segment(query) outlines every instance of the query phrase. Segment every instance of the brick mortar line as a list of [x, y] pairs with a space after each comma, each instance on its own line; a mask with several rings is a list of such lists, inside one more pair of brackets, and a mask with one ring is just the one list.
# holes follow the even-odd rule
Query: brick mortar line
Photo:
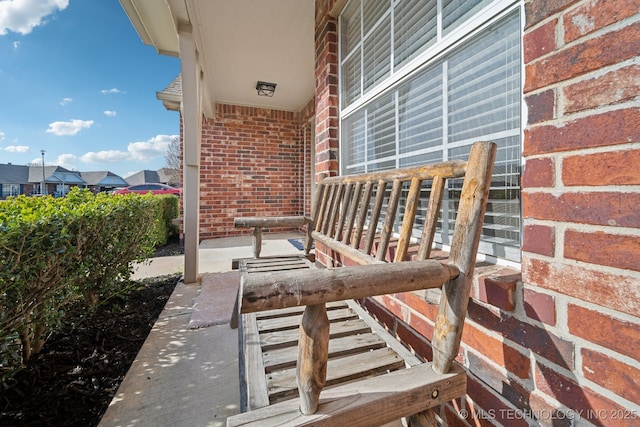
[[536, 58], [527, 64], [532, 64], [551, 57], [561, 51], [567, 49], [580, 45], [608, 34], [625, 28], [636, 23], [640, 22], [640, 13], [631, 16], [623, 19], [606, 25], [592, 32], [583, 35], [567, 43], [564, 42], [565, 30], [564, 19], [567, 14], [581, 6], [588, 3], [587, 1], [574, 4], [570, 9], [564, 9], [538, 23], [534, 26], [529, 28], [525, 28], [523, 32], [523, 37], [542, 27], [552, 21], [557, 19], [556, 32], [555, 36], [556, 48], [552, 51]]
[[[562, 234], [561, 245], [559, 244], [559, 240], [556, 240], [556, 254], [554, 257], [550, 257], [530, 252], [526, 252], [526, 258], [533, 260], [537, 260], [580, 268], [581, 267], [591, 271], [601, 272], [608, 275], [629, 277], [631, 279], [635, 279], [640, 280], [640, 272], [598, 264], [594, 264], [576, 260], [560, 257], [564, 251], [564, 229]], [[599, 226], [590, 226], [597, 231], [601, 231], [601, 228], [596, 228]], [[620, 235], [623, 236], [631, 236], [638, 235], [638, 233], [630, 235]], [[577, 231], [583, 231], [580, 229], [573, 229]], [[562, 252], [558, 249], [562, 247]]]
[[566, 194], [602, 193], [609, 193], [611, 192], [623, 194], [636, 194], [640, 193], [640, 185], [619, 185], [597, 186], [567, 186], [563, 184], [561, 187], [528, 187], [523, 189], [522, 192], [528, 194], [542, 193], [556, 196], [560, 196]]
[[580, 148], [573, 150], [545, 153], [537, 154], [533, 154], [525, 157], [526, 160], [532, 159], [533, 160], [538, 159], [557, 158], [555, 157], [563, 158], [584, 156], [593, 154], [614, 153], [630, 150], [640, 150], [640, 141], [636, 142], [630, 142], [621, 144], [600, 146]]
[[[525, 130], [531, 129], [531, 130], [542, 127], [549, 126], [553, 126], [557, 128], [561, 128], [567, 125], [568, 123], [598, 115], [625, 110], [636, 110], [640, 109], [637, 99], [633, 99], [628, 101], [612, 104], [604, 105], [597, 108], [579, 111], [571, 114], [553, 118], [549, 120], [532, 124], [527, 124]], [[544, 88], [549, 88], [549, 85]]]
[[[636, 14], [615, 22], [606, 25], [596, 30], [583, 35], [567, 43], [562, 40], [562, 44], [558, 44], [558, 51], [580, 45], [591, 40], [596, 39], [613, 32], [618, 31], [636, 23], [640, 22], [640, 13], [636, 13]], [[563, 13], [559, 21], [562, 25], [562, 29], [564, 30], [564, 18], [569, 13]], [[589, 3], [589, 1], [585, 1], [584, 3], [579, 3], [574, 6], [578, 6]], [[569, 12], [578, 7], [562, 11], [564, 12]]]
[[[564, 89], [569, 86], [589, 80], [600, 78], [612, 72], [618, 71], [624, 68], [640, 64], [640, 57], [638, 56], [626, 60], [602, 67], [577, 76], [541, 87], [530, 91], [524, 94], [526, 96], [539, 94], [551, 90], [557, 90], [556, 98], [564, 98], [560, 90]], [[566, 115], [562, 114], [562, 117], [571, 117], [576, 115], [581, 112], [577, 112]], [[593, 108], [585, 111], [592, 111], [597, 108]], [[619, 103], [613, 104], [618, 106]], [[629, 101], [627, 102], [631, 103], [634, 101]], [[526, 64], [524, 64], [526, 70]], [[526, 72], [522, 74], [524, 76]]]

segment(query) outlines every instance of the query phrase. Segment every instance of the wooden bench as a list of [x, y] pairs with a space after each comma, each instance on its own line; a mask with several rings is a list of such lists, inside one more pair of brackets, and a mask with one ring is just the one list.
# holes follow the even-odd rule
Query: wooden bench
[[[236, 219], [238, 227], [254, 227], [254, 245], [260, 245], [260, 227], [309, 225], [304, 254], [309, 254], [313, 241], [346, 266], [334, 268], [318, 268], [303, 256], [259, 258], [260, 250], [254, 247], [255, 258], [240, 261], [241, 279], [238, 304], [242, 411], [248, 411], [227, 419], [227, 426], [256, 425], [370, 426], [383, 424], [406, 417], [410, 425], [435, 425], [435, 407], [466, 394], [466, 373], [454, 361], [458, 353], [496, 150], [495, 143], [473, 144], [467, 161], [454, 161], [359, 175], [323, 178], [318, 184], [311, 218], [297, 217]], [[432, 342], [433, 362], [423, 362], [413, 355], [353, 301], [360, 298], [441, 287], [441, 298]], [[463, 178], [449, 258], [446, 262], [429, 259], [446, 181], [454, 178]], [[409, 257], [410, 244], [417, 241], [414, 230], [422, 194], [429, 192], [428, 205], [424, 213], [417, 252]], [[393, 259], [387, 259], [391, 240], [395, 248]]]
[[[261, 253], [262, 239], [262, 228], [276, 228], [280, 227], [297, 228], [302, 227], [311, 223], [313, 219], [303, 216], [288, 216], [284, 217], [254, 217], [238, 218], [234, 219], [234, 227], [239, 228], [252, 228], [254, 229], [253, 233], [252, 246], [254, 258], [259, 258]], [[307, 237], [306, 242], [311, 242], [311, 227], [307, 227]], [[307, 255], [311, 251], [309, 246], [309, 250], [306, 250]]]

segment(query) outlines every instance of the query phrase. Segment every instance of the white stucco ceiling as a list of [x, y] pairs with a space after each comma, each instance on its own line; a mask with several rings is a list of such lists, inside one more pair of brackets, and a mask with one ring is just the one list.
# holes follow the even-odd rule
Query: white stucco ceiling
[[[177, 25], [191, 24], [198, 52], [198, 60], [204, 73], [206, 97], [213, 102], [262, 107], [294, 111], [300, 111], [314, 94], [314, 0], [119, 0], [144, 43], [153, 45], [160, 54], [179, 55]], [[275, 94], [272, 98], [257, 95], [255, 87], [258, 80], [277, 83]]]

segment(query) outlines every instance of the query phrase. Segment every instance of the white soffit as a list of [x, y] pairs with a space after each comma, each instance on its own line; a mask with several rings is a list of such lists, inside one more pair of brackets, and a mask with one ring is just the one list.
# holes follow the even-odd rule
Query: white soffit
[[[175, 55], [179, 50], [175, 23], [187, 23], [191, 25], [198, 52], [198, 58], [205, 80], [204, 88], [209, 89], [205, 97], [220, 103], [299, 111], [312, 99], [315, 89], [314, 65], [315, 57], [315, 0], [120, 0], [131, 21], [145, 43], [154, 45], [160, 53]], [[255, 87], [258, 80], [278, 84], [273, 97], [258, 96]]]
[[[314, 31], [315, 11], [314, 0], [197, 0], [192, 3], [197, 11], [188, 10], [199, 47], [200, 60], [208, 85], [213, 91], [215, 102], [296, 111], [300, 111], [313, 96], [315, 88], [314, 67], [315, 54]], [[255, 87], [258, 80], [278, 84], [273, 97], [258, 96]]]

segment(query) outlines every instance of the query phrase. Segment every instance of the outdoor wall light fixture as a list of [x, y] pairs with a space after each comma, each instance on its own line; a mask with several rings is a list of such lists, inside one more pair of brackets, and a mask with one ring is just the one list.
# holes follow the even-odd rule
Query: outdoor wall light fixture
[[273, 96], [275, 91], [276, 85], [275, 83], [264, 82], [262, 81], [258, 81], [256, 87], [257, 92], [258, 96], [264, 96], [271, 97]]

